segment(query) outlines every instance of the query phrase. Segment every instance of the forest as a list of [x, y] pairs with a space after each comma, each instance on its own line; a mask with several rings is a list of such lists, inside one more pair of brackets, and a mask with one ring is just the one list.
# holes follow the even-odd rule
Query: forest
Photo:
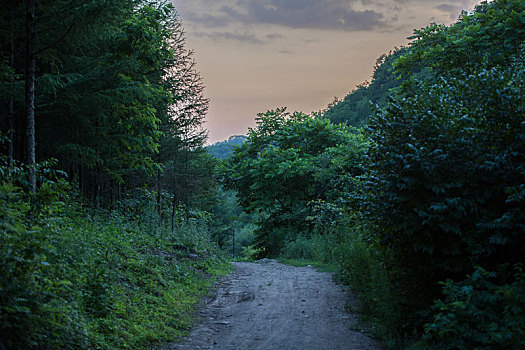
[[230, 273], [230, 258], [249, 260], [268, 257], [311, 262], [335, 269], [337, 280], [356, 294], [362, 324], [388, 349], [525, 349], [525, 1], [498, 0], [483, 2], [448, 26], [434, 23], [415, 31], [408, 45], [378, 57], [370, 80], [316, 114], [290, 112], [284, 106], [260, 113], [246, 136], [232, 136], [228, 141], [207, 147], [204, 123], [209, 102], [191, 50], [186, 45], [183, 24], [171, 2], [162, 0], [62, 0], [34, 1], [0, 0], [3, 10], [0, 31], [0, 349], [148, 349], [185, 336], [194, 322], [193, 308], [220, 276]]

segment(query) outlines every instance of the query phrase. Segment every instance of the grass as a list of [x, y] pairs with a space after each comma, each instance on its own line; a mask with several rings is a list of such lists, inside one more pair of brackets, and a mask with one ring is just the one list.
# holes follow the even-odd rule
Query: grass
[[[125, 348], [134, 349], [147, 348], [156, 342], [171, 341], [185, 335], [193, 323], [193, 307], [214, 283], [215, 277], [229, 272], [228, 264], [211, 245], [203, 244], [196, 233], [194, 241], [180, 242], [181, 235], [164, 230], [157, 232], [149, 232], [139, 224], [121, 217], [89, 216], [81, 220], [70, 220], [60, 223], [60, 227], [66, 228], [53, 244], [68, 252], [74, 257], [83, 256], [83, 260], [72, 259], [69, 264], [81, 278], [77, 288], [81, 291], [83, 304], [87, 306], [86, 315], [93, 342], [102, 348], [115, 349]], [[73, 249], [67, 247], [81, 247], [81, 251]], [[187, 227], [180, 230], [191, 230]]]

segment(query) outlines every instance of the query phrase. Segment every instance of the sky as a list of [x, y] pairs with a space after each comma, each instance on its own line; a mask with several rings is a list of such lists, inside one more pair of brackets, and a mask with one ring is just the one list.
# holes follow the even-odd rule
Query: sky
[[289, 111], [316, 112], [325, 108], [335, 97], [342, 98], [359, 84], [370, 79], [376, 59], [382, 54], [407, 44], [414, 30], [424, 27], [432, 22], [450, 24], [456, 21], [462, 10], [471, 11], [479, 1], [475, 0], [172, 0], [185, 27], [187, 48], [192, 50], [205, 86], [205, 94], [211, 100], [205, 126], [209, 133], [209, 144], [227, 139], [231, 135], [246, 134], [248, 127], [254, 127], [256, 114], [280, 107], [287, 107]]

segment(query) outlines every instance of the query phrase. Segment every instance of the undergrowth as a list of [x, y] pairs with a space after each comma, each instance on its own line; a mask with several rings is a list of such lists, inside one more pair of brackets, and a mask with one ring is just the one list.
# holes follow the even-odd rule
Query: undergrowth
[[214, 282], [214, 277], [229, 272], [229, 265], [209, 240], [205, 223], [190, 219], [180, 224], [175, 231], [159, 225], [153, 231], [151, 223], [132, 220], [114, 211], [99, 211], [83, 209], [76, 199], [68, 196], [71, 191], [59, 184], [44, 188], [49, 198], [41, 203], [37, 216], [29, 214], [29, 201], [20, 189], [10, 181], [2, 181], [0, 188], [0, 338], [0, 349], [139, 349], [150, 348], [156, 343], [175, 340], [184, 335], [192, 324], [192, 308]]

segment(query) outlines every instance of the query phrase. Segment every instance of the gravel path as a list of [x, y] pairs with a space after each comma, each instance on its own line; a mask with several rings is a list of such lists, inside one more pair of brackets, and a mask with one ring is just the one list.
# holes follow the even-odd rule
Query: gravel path
[[205, 349], [234, 350], [276, 349], [291, 350], [314, 350], [318, 349], [337, 350], [341, 349], [364, 350], [378, 350], [378, 345], [362, 332], [350, 330], [356, 321], [356, 315], [348, 313], [344, 308], [349, 296], [333, 282], [331, 274], [319, 272], [310, 267], [293, 267], [281, 264], [273, 260], [264, 260], [256, 263], [233, 263], [236, 271], [218, 287], [216, 298], [206, 305], [200, 313], [202, 323], [192, 331], [184, 344], [172, 345], [164, 349], [190, 350]]

